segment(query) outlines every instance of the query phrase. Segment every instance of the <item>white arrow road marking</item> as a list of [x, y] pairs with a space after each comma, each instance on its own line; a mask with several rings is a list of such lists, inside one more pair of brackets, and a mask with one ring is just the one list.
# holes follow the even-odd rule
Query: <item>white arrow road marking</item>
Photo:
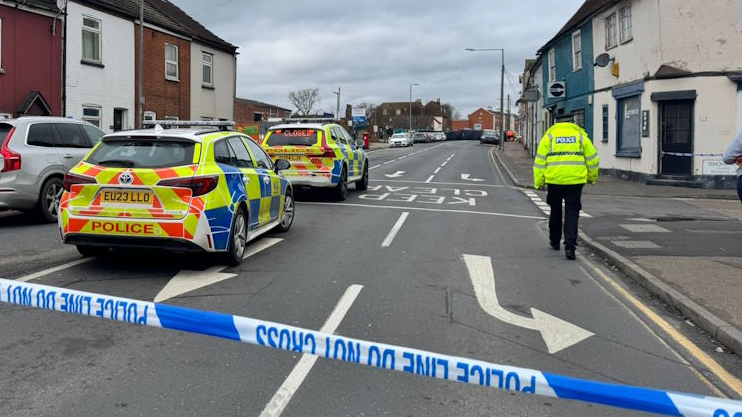
[[[228, 266], [220, 265], [215, 265], [203, 271], [183, 270], [177, 273], [155, 297], [153, 302], [161, 302], [191, 291], [214, 284], [221, 281], [237, 276], [237, 274], [221, 272]], [[243, 258], [244, 259], [254, 255], [282, 241], [284, 239], [276, 238], [264, 238], [254, 244], [248, 246]]]
[[479, 182], [484, 181], [484, 179], [474, 178], [470, 178], [470, 174], [461, 174], [461, 179], [470, 181]]
[[510, 312], [501, 307], [497, 298], [495, 280], [490, 257], [464, 254], [463, 258], [470, 275], [478, 301], [483, 310], [499, 320], [516, 326], [538, 331], [540, 332], [550, 354], [556, 353], [594, 335], [594, 334], [584, 329], [534, 308], [531, 308], [532, 318], [524, 317]]
[[[307, 354], [303, 354], [287, 378], [274, 395], [262, 411], [259, 417], [275, 417], [280, 416], [312, 368], [319, 356]], [[354, 284], [347, 289], [319, 332], [333, 334], [359, 294], [363, 286]]]
[[403, 174], [407, 171], [397, 171], [393, 174], [385, 174], [386, 177], [391, 178], [397, 178], [403, 176]]

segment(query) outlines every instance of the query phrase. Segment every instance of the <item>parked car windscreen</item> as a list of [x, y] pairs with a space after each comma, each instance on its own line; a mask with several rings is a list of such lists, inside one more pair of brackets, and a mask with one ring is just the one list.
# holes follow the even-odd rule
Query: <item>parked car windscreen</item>
[[289, 129], [280, 129], [271, 131], [266, 143], [269, 146], [311, 146], [318, 143], [318, 130], [302, 128], [291, 128]]
[[129, 168], [152, 168], [175, 167], [193, 164], [193, 156], [195, 143], [191, 141], [182, 141], [143, 139], [130, 139], [104, 140], [85, 161], [89, 163], [106, 167]]
[[405, 134], [401, 133], [396, 133], [391, 136], [391, 138], [405, 138], [406, 136]]

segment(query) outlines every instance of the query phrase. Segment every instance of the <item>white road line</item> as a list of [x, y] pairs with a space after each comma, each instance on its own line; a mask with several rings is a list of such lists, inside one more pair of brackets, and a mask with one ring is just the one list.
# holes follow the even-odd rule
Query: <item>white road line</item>
[[389, 247], [404, 223], [410, 212], [403, 212], [386, 237], [382, 242], [381, 247]]
[[76, 266], [97, 259], [93, 257], [87, 257], [73, 261], [54, 267], [33, 273], [16, 279], [17, 281], [26, 282], [33, 280], [42, 276], [46, 275], [62, 270]]
[[[313, 355], [304, 354], [283, 383], [265, 407], [260, 415], [262, 417], [275, 417], [280, 416], [314, 365], [318, 357]], [[347, 313], [363, 287], [363, 286], [354, 284], [347, 289], [331, 314], [320, 330], [323, 333], [334, 333], [344, 317]]]
[[[440, 182], [431, 182], [428, 184], [451, 185], [455, 185], [477, 187], [483, 187], [502, 188], [505, 186], [501, 185], [492, 184], [466, 183]], [[371, 179], [371, 182], [389, 182], [412, 183], [418, 183], [423, 184], [426, 182], [421, 181], [403, 180], [381, 179]]]
[[434, 177], [436, 175], [432, 175], [424, 182], [426, 183], [430, 183]]
[[447, 163], [447, 161], [444, 161], [441, 165], [441, 166], [445, 166]]
[[441, 167], [438, 167], [434, 172], [434, 174], [437, 174], [441, 169]]
[[404, 156], [401, 156], [397, 159], [402, 159], [407, 157], [407, 155], [402, 155]]
[[383, 165], [388, 164], [394, 162], [394, 160], [389, 160], [391, 161], [387, 161], [383, 163]]
[[474, 214], [499, 217], [505, 217], [535, 220], [542, 220], [542, 217], [493, 212], [489, 212], [469, 210], [456, 210], [440, 209], [416, 207], [393, 206], [350, 203], [313, 202], [296, 202], [300, 205], [327, 205], [338, 206], [359, 207], [374, 208], [393, 209], [438, 212], [445, 212], [467, 214]]
[[369, 168], [369, 170], [377, 168], [381, 166], [382, 165], [378, 164], [376, 165], [375, 165]]

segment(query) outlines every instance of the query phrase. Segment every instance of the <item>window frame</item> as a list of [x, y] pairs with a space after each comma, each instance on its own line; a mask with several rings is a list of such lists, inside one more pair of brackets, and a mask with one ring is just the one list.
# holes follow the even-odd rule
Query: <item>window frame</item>
[[549, 64], [548, 77], [549, 77], [548, 82], [552, 82], [556, 80], [556, 68], [555, 49], [551, 48], [548, 53], [548, 60]]
[[[641, 134], [641, 109], [642, 111], [641, 93], [623, 95], [619, 97], [615, 97], [616, 107], [616, 115], [615, 115], [617, 123], [616, 128], [616, 150], [615, 157], [641, 158], [642, 153]], [[634, 99], [638, 100], [639, 134], [638, 147], [633, 148], [624, 146], [624, 141], [622, 140], [622, 136], [624, 129], [623, 125], [625, 122], [625, 115], [623, 112], [624, 104], [625, 100], [629, 100]]]
[[[166, 42], [164, 49], [165, 74], [165, 79], [172, 81], [179, 82], [179, 49], [178, 45], [172, 44]], [[175, 48], [175, 61], [168, 60], [167, 56], [167, 52], [168, 46]], [[168, 75], [168, 64], [175, 65], [175, 76]]]
[[178, 121], [179, 119], [179, 117], [177, 116], [167, 116], [167, 114], [164, 118], [164, 120], [169, 121]]
[[[40, 148], [52, 148], [56, 147], [57, 138], [56, 135], [57, 135], [55, 127], [53, 126], [53, 122], [38, 122], [29, 124], [27, 128], [26, 127], [25, 145], [28, 146]], [[33, 143], [29, 143], [29, 138], [31, 135], [31, 129], [38, 125], [42, 125], [47, 126], [51, 134], [51, 144], [47, 146], [42, 144]]]
[[2, 28], [3, 18], [0, 18], [0, 73], [1, 75], [4, 71], [2, 65]]
[[[572, 43], [572, 51], [573, 69], [573, 73], [582, 69], [582, 59], [581, 36], [581, 30], [578, 29], [577, 31], [573, 32], [571, 37]], [[576, 50], [575, 46], [576, 44], [576, 39], [579, 44], [579, 50]]]
[[[618, 36], [617, 29], [618, 21], [616, 12], [612, 12], [612, 13], [605, 17], [604, 23], [605, 25], [605, 49], [606, 51], [614, 48], [618, 46]], [[612, 26], [609, 26], [609, 21], [612, 21]], [[613, 33], [611, 33], [611, 27]]]
[[[235, 156], [237, 164], [236, 167], [240, 169], [253, 169], [257, 166], [248, 148], [248, 147], [239, 135], [235, 135], [225, 138], [225, 139], [232, 152]], [[239, 155], [237, 155], [239, 149], [234, 149], [238, 146], [233, 143], [235, 142], [239, 142], [250, 160], [246, 160], [240, 159]], [[241, 166], [241, 161], [245, 161], [249, 166]]]
[[602, 142], [607, 143], [609, 140], [609, 104], [603, 104], [602, 107], [602, 139], [601, 137]]
[[[202, 71], [202, 86], [213, 87], [214, 83], [214, 54], [203, 51], [201, 51], [202, 57], [201, 63]], [[203, 77], [204, 79], [204, 67], [209, 67], [210, 78], [210, 82], [204, 82]], [[210, 62], [206, 63], [204, 59], [205, 55], [210, 57]]]
[[[88, 135], [83, 129], [81, 124], [77, 123], [53, 123], [55, 131], [56, 136], [55, 147], [59, 148], [78, 149], [91, 149], [94, 145]], [[87, 141], [87, 144], [80, 144], [85, 146], [74, 146], [70, 143], [63, 143], [65, 137], [62, 130], [63, 125], [66, 129], [68, 125], [69, 126], [73, 126], [78, 132], [80, 136], [81, 140]]]
[[[81, 60], [85, 62], [97, 64], [102, 64], [102, 20], [91, 16], [86, 15], [82, 15], [81, 30]], [[86, 58], [84, 54], [84, 43], [83, 32], [86, 31], [98, 36], [98, 60]], [[88, 19], [94, 21], [98, 23], [98, 28], [93, 28], [85, 25], [85, 20]]]
[[[618, 39], [618, 43], [623, 44], [629, 42], [633, 39], [633, 28], [632, 19], [631, 4], [626, 4], [618, 9], [617, 25]], [[625, 20], [627, 22], [626, 27], [627, 36], [625, 39], [624, 30], [624, 24]], [[628, 11], [628, 14], [624, 15], [624, 11]]]
[[[262, 169], [273, 170], [274, 166], [273, 162], [271, 158], [262, 148], [262, 147], [253, 140], [247, 136], [240, 135], [243, 141], [252, 157], [255, 169]], [[267, 163], [267, 167], [260, 166], [261, 159], [264, 159]]]
[[[82, 115], [81, 119], [85, 121], [102, 130], [102, 106], [93, 104], [82, 104]], [[95, 110], [98, 112], [98, 116], [93, 116], [85, 115], [85, 110], [87, 109], [91, 110]]]
[[[156, 112], [152, 111], [144, 111], [143, 114], [143, 121], [152, 121], [157, 120], [157, 117]], [[149, 116], [153, 117], [150, 119], [146, 118]]]

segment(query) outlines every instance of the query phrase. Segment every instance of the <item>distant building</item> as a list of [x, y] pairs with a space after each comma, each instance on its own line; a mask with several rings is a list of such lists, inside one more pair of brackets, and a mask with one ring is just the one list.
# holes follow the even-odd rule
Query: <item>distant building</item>
[[19, 2], [1, 2], [0, 7], [0, 114], [7, 117], [17, 117], [25, 115], [46, 115], [61, 116], [63, 112], [63, 58], [64, 16], [57, 8], [55, 1], [45, 1]]
[[521, 82], [522, 86], [521, 97], [518, 102], [519, 108], [519, 122], [521, 139], [524, 147], [530, 150], [532, 156], [535, 156], [536, 149], [541, 138], [545, 130], [546, 122], [549, 117], [549, 113], [543, 110], [543, 87], [542, 60], [540, 56], [536, 59], [526, 59], [525, 64], [524, 72], [521, 78]]
[[242, 125], [259, 123], [263, 121], [267, 121], [270, 118], [286, 118], [291, 116], [291, 110], [274, 105], [255, 100], [240, 98], [235, 98], [235, 122]]
[[[451, 127], [451, 119], [452, 115], [447, 113], [445, 106], [441, 104], [440, 98], [423, 105], [422, 100], [418, 99], [412, 102], [388, 102], [382, 103], [375, 109], [374, 120], [369, 120], [368, 124], [378, 123], [387, 133], [402, 129], [407, 131], [412, 123], [412, 130], [433, 131], [438, 131], [449, 130]], [[412, 116], [410, 119], [410, 110]]]

